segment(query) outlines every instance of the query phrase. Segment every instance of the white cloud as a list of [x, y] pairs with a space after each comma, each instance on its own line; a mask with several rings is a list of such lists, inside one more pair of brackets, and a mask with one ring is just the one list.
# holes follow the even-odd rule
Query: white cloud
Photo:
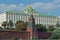
[[60, 8], [60, 5], [57, 5], [58, 8]]
[[0, 12], [2, 12], [12, 10], [24, 10], [25, 6], [22, 4], [18, 5], [12, 4], [8, 5], [4, 4], [0, 4]]
[[[58, 8], [60, 8], [60, 3], [59, 5], [60, 1], [60, 0], [55, 0], [52, 2], [45, 2], [47, 3], [41, 2], [36, 2], [32, 4], [31, 4], [34, 9], [46, 10], [44, 11], [49, 10], [50, 10]], [[12, 4], [8, 5], [4, 4], [0, 4], [0, 11], [2, 12], [10, 10], [23, 10], [27, 7], [23, 5], [25, 4], [22, 3], [19, 5]]]
[[26, 8], [22, 2], [21, 4], [17, 6], [19, 10], [24, 10]]
[[60, 2], [60, 0], [55, 0], [52, 2], [45, 2], [47, 3], [42, 2], [38, 2], [31, 4], [33, 8], [37, 8], [41, 10], [50, 10], [58, 8], [60, 8], [60, 4], [59, 3], [55, 3], [55, 1]]
[[10, 6], [8, 7], [15, 8], [18, 6], [13, 4], [12, 5], [8, 5]]
[[37, 2], [37, 3], [30, 4], [35, 8], [36, 7], [40, 7], [44, 5], [44, 3]]
[[0, 6], [5, 6], [5, 4], [0, 4]]
[[56, 6], [56, 4], [50, 2], [46, 3], [42, 3], [38, 2], [37, 3], [31, 4], [33, 8], [37, 8], [41, 9], [46, 10], [54, 9]]
[[60, 0], [54, 0], [55, 3], [60, 3]]

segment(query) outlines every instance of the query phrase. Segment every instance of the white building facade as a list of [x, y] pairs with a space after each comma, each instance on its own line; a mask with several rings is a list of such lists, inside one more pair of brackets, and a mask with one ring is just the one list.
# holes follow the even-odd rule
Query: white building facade
[[[11, 11], [9, 12], [1, 13], [0, 16], [0, 27], [1, 25], [3, 22], [3, 21], [7, 21], [12, 20], [14, 24], [18, 21], [20, 20], [21, 21], [28, 22], [28, 19], [30, 16], [29, 12], [28, 14], [26, 14], [22, 12]], [[38, 13], [32, 13], [35, 19], [35, 23], [37, 24], [50, 25], [56, 25], [58, 17], [54, 16], [42, 15]]]
[[6, 22], [6, 16], [5, 12], [3, 13], [1, 13], [0, 16], [0, 27], [1, 25], [5, 20]]

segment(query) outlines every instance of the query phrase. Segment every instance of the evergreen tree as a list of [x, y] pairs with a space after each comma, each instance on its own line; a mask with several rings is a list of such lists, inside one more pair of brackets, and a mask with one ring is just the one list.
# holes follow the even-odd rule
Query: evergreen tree
[[50, 40], [55, 39], [56, 40], [60, 40], [60, 28], [56, 28], [52, 33], [50, 39], [49, 37]]
[[8, 28], [12, 29], [14, 25], [12, 21], [13, 20], [9, 20], [8, 24]]
[[2, 24], [2, 25], [4, 28], [5, 29], [7, 25], [7, 21], [4, 21]]
[[55, 30], [55, 26], [51, 25], [49, 25], [47, 29], [47, 31], [51, 32]]
[[56, 27], [59, 27], [60, 25], [57, 21]]
[[36, 27], [38, 31], [47, 31], [45, 26], [41, 24], [37, 24]]

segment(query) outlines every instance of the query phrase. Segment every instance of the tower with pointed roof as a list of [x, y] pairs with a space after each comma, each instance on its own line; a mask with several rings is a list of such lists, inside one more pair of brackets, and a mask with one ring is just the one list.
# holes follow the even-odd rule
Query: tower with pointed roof
[[29, 27], [30, 27], [34, 28], [35, 26], [35, 20], [32, 14], [31, 14], [29, 19], [28, 26]]
[[29, 20], [28, 23], [27, 29], [26, 32], [27, 30], [30, 34], [30, 39], [35, 38], [36, 34], [34, 33], [36, 33], [35, 24], [35, 20], [32, 14], [31, 14], [28, 20]]

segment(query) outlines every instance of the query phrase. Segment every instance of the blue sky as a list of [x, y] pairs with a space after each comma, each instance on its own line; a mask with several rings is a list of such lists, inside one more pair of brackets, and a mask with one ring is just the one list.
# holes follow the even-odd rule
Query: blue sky
[[33, 8], [37, 10], [41, 13], [44, 14], [48, 14], [58, 16], [60, 16], [60, 0], [0, 0], [0, 12], [3, 12], [11, 10], [24, 10], [27, 6], [28, 5], [30, 4]]

